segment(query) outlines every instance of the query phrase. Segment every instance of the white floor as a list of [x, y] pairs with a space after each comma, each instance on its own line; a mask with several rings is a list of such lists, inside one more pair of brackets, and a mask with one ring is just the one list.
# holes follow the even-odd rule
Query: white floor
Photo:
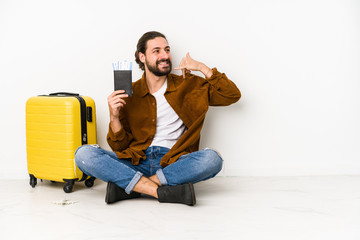
[[97, 180], [93, 188], [86, 188], [83, 183], [76, 183], [73, 193], [65, 194], [62, 189], [63, 184], [44, 181], [39, 183], [33, 190], [27, 180], [0, 180], [0, 239], [35, 239], [40, 240], [77, 239], [165, 239], [170, 240], [177, 239], [188, 240], [199, 239], [284, 240], [356, 240], [360, 239], [360, 176], [319, 176], [317, 177], [217, 177], [209, 181], [196, 184], [197, 205], [193, 207], [177, 204], [160, 204], [155, 199], [145, 198], [123, 201], [108, 206], [104, 201], [106, 183]]

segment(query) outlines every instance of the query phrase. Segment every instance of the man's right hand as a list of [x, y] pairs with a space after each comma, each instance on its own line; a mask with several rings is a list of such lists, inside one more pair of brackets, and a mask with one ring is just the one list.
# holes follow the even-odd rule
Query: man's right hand
[[110, 115], [110, 123], [111, 121], [112, 130], [115, 132], [117, 132], [117, 130], [120, 130], [121, 126], [119, 119], [119, 114], [120, 110], [126, 103], [124, 99], [124, 98], [128, 97], [128, 95], [123, 93], [125, 93], [125, 90], [118, 90], [116, 91], [115, 91], [108, 96], [108, 104]]

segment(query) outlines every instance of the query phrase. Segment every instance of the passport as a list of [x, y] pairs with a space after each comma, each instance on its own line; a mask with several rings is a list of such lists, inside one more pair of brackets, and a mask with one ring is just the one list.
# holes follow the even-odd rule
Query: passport
[[114, 70], [114, 90], [125, 90], [125, 94], [128, 94], [129, 97], [131, 97], [133, 93], [132, 88], [132, 70]]

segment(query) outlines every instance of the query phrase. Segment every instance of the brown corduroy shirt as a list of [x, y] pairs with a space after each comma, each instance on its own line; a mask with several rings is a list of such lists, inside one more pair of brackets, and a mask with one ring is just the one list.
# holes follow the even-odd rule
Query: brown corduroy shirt
[[[200, 133], [203, 125], [205, 116], [209, 106], [225, 106], [234, 103], [240, 99], [241, 95], [240, 91], [232, 81], [228, 79], [225, 74], [218, 72], [216, 68], [213, 68], [213, 75], [207, 79], [188, 73], [185, 77], [172, 74], [168, 74], [168, 84], [167, 89], [164, 95], [169, 104], [184, 123], [187, 129], [167, 154], [163, 156], [160, 163], [163, 168], [175, 162], [182, 155], [199, 150]], [[114, 133], [110, 126], [107, 138], [108, 143], [119, 159], [129, 159], [135, 165], [139, 164], [139, 161], [146, 159], [145, 150], [150, 146], [156, 131], [157, 109], [155, 97], [149, 93], [144, 73], [142, 78], [133, 83], [133, 97], [125, 98], [126, 103], [120, 112], [120, 121], [123, 127], [119, 132]]]

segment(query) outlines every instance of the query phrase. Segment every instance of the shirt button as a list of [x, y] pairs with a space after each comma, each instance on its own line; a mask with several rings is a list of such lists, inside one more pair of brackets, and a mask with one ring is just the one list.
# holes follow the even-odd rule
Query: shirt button
[[155, 102], [153, 102], [152, 105], [155, 106]]
[[155, 119], [152, 119], [152, 122], [155, 122]]

